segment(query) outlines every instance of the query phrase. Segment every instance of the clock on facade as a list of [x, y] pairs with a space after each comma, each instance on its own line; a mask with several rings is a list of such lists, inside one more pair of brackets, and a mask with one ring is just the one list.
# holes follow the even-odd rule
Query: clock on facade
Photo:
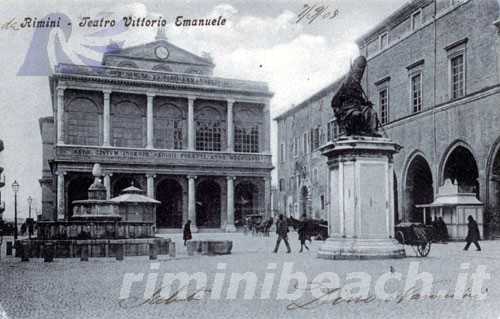
[[158, 58], [163, 59], [167, 59], [169, 55], [169, 53], [168, 49], [164, 46], [159, 46], [155, 49], [155, 53]]

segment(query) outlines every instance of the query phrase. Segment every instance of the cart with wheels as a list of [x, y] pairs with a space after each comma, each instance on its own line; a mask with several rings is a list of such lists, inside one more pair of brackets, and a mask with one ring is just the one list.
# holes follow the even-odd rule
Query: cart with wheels
[[402, 223], [395, 226], [395, 237], [398, 242], [404, 245], [408, 245], [412, 247], [418, 256], [425, 257], [429, 254], [431, 247], [433, 232], [432, 226], [428, 226], [423, 224], [415, 223]]

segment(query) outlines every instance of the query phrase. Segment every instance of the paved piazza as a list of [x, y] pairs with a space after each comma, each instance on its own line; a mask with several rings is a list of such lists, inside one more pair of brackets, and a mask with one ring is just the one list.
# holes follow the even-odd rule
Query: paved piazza
[[[172, 235], [177, 243], [177, 257], [173, 259], [162, 255], [154, 265], [145, 257], [128, 257], [122, 262], [109, 258], [92, 259], [88, 262], [81, 262], [77, 259], [58, 259], [52, 263], [45, 263], [40, 259], [33, 259], [25, 264], [16, 259], [2, 257], [0, 264], [0, 318], [190, 318], [211, 316], [218, 318], [391, 318], [500, 318], [500, 288], [495, 284], [500, 276], [498, 261], [500, 257], [500, 241], [482, 241], [483, 252], [462, 251], [463, 243], [433, 244], [430, 255], [426, 258], [416, 258], [411, 248], [407, 248], [408, 258], [400, 260], [333, 261], [315, 258], [320, 242], [314, 241], [309, 252], [299, 254], [296, 233], [291, 234], [293, 254], [286, 254], [283, 246], [278, 254], [272, 254], [275, 236], [267, 238], [241, 234], [204, 233], [195, 235], [195, 239], [230, 239], [234, 241], [233, 254], [225, 256], [188, 256], [178, 234]], [[461, 263], [470, 263], [469, 278], [478, 265], [485, 265], [492, 278], [483, 287], [488, 290], [486, 299], [478, 300], [467, 298], [463, 300], [441, 299], [406, 300], [401, 302], [378, 300], [353, 304], [315, 304], [307, 309], [287, 310], [290, 300], [277, 300], [277, 287], [273, 288], [270, 299], [261, 300], [261, 289], [270, 263], [277, 263], [274, 286], [278, 286], [280, 274], [286, 262], [293, 262], [293, 272], [304, 272], [310, 282], [320, 272], [334, 272], [339, 276], [341, 285], [355, 281], [346, 279], [349, 272], [366, 272], [372, 276], [371, 294], [377, 278], [391, 270], [402, 273], [404, 279], [412, 262], [421, 262], [418, 270], [433, 273], [435, 283], [433, 293], [447, 286], [454, 290]], [[125, 273], [144, 273], [144, 280], [133, 285], [130, 295], [142, 298], [148, 276], [154, 273], [158, 274], [158, 288], [165, 273], [186, 272], [190, 274], [205, 271], [210, 283], [220, 263], [227, 263], [225, 273], [227, 278], [233, 273], [255, 272], [258, 278], [256, 294], [252, 300], [245, 300], [242, 288], [235, 299], [228, 300], [224, 291], [220, 300], [212, 300], [207, 296], [201, 300], [181, 301], [168, 304], [148, 304], [126, 309], [118, 303]], [[304, 303], [312, 299], [306, 294], [299, 300]], [[291, 283], [290, 292], [295, 287]], [[158, 265], [158, 270], [151, 269]]]

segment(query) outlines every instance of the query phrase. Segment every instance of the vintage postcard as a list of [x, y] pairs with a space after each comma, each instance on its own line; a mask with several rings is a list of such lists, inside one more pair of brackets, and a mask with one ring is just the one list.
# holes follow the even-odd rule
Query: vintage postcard
[[0, 319], [31, 318], [352, 318], [500, 318], [500, 114], [500, 0], [203, 0], [16, 0], [2, 0], [0, 7], [0, 56], [2, 71], [0, 90]]

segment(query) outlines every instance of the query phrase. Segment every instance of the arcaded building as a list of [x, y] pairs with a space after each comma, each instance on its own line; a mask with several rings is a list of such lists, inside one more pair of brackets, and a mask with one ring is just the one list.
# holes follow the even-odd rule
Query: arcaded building
[[102, 66], [59, 64], [49, 79], [53, 106], [53, 116], [41, 119], [40, 124], [43, 146], [43, 174], [41, 179], [44, 220], [66, 220], [71, 218], [72, 201], [86, 198], [87, 189], [92, 182], [91, 170], [94, 163], [100, 163], [104, 172], [103, 181], [108, 191], [108, 198], [117, 196], [121, 190], [133, 184], [145, 191], [147, 195], [162, 202], [157, 209], [156, 228], [180, 229], [188, 219], [192, 220], [194, 228], [209, 228], [234, 230], [236, 222], [248, 214], [269, 214], [271, 188], [270, 119], [269, 105], [272, 95], [266, 83], [213, 77], [214, 65], [209, 56], [201, 57], [173, 45], [160, 32], [154, 42], [122, 49], [111, 45], [103, 57]]
[[[485, 232], [492, 235], [500, 234], [500, 64], [500, 9], [497, 0], [414, 0], [400, 8], [357, 41], [361, 54], [368, 58], [364, 78], [364, 88], [369, 98], [374, 104], [387, 135], [404, 148], [394, 157], [396, 205], [396, 221], [422, 221], [422, 211], [415, 205], [431, 203], [445, 180], [449, 179], [458, 185], [460, 192], [473, 192], [484, 205]], [[300, 110], [313, 114], [312, 120], [301, 131], [308, 131], [318, 125], [318, 116], [322, 118], [322, 130], [327, 131], [325, 115], [318, 115], [317, 102], [308, 103], [309, 110]], [[288, 126], [278, 125], [281, 136], [293, 134], [293, 117], [287, 116]], [[285, 171], [280, 160], [278, 171], [282, 179]], [[289, 138], [286, 146], [288, 155], [291, 147]], [[300, 193], [295, 193], [298, 200], [300, 208]], [[278, 123], [285, 122], [283, 118], [278, 118]], [[326, 175], [321, 175], [326, 186]], [[329, 106], [331, 98], [323, 103]]]

